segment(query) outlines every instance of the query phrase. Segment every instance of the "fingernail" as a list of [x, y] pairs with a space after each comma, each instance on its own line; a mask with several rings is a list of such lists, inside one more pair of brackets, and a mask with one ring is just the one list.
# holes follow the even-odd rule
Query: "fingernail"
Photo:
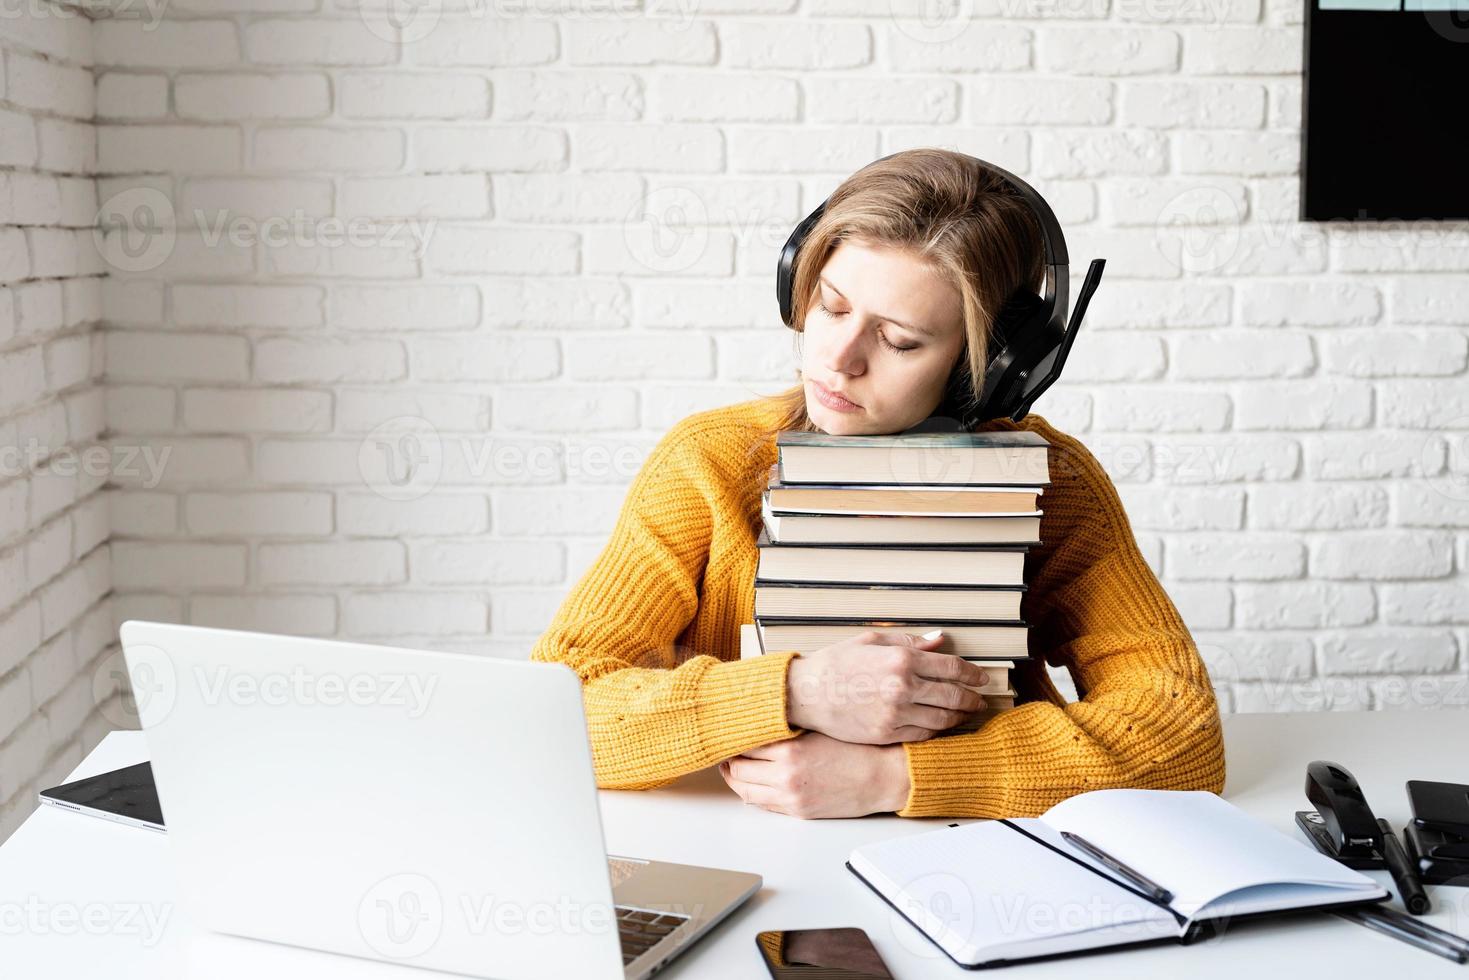
[[941, 629], [935, 629], [926, 633], [922, 634], [922, 639], [927, 640], [933, 640], [943, 636], [943, 630]]
[[981, 671], [979, 678], [979, 685], [982, 686], [989, 683], [989, 676], [987, 672]]

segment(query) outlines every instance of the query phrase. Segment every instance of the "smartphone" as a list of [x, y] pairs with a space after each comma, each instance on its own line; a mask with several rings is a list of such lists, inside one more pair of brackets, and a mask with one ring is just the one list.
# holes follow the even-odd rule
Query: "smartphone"
[[793, 980], [799, 978], [830, 980], [892, 980], [892, 976], [865, 931], [859, 928], [849, 927], [760, 932], [755, 939], [773, 980]]
[[40, 803], [165, 833], [161, 808], [149, 761], [39, 791]]

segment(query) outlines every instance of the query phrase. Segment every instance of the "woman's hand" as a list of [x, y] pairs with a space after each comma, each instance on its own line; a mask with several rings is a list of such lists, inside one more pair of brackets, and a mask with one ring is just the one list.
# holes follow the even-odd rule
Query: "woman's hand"
[[804, 818], [856, 817], [871, 813], [897, 811], [906, 805], [910, 789], [905, 749], [900, 745], [879, 746], [844, 742], [817, 732], [806, 732], [798, 736], [760, 746], [720, 763], [718, 769], [728, 784], [746, 803], [784, 814]]
[[985, 707], [984, 698], [966, 685], [983, 686], [988, 678], [984, 670], [959, 657], [933, 651], [943, 637], [927, 640], [907, 633], [867, 631], [812, 653], [793, 657], [787, 674], [787, 720], [790, 726], [821, 732], [841, 741], [881, 745], [925, 739], [962, 721], [966, 716]]

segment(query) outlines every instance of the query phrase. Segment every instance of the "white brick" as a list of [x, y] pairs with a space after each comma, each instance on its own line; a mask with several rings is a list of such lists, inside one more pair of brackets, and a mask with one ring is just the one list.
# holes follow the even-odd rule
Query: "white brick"
[[1171, 340], [1171, 373], [1177, 379], [1200, 380], [1242, 377], [1292, 377], [1304, 375], [1314, 367], [1315, 357], [1309, 335], [1303, 332], [1215, 331], [1199, 336], [1179, 336]]
[[759, 122], [797, 122], [800, 114], [801, 89], [795, 80], [750, 73], [733, 74], [719, 70], [701, 74], [659, 74], [652, 79], [654, 86], [653, 98], [659, 118], [680, 121], [721, 122], [736, 121]]
[[[179, 117], [215, 121], [246, 119], [307, 119], [327, 116], [332, 108], [327, 76], [317, 73], [289, 73], [274, 75], [231, 73], [181, 74], [174, 80], [174, 103]], [[308, 30], [311, 25], [296, 22]]]
[[[959, 88], [952, 80], [937, 78], [888, 78], [873, 79], [851, 78], [832, 79], [817, 77], [806, 82], [806, 112], [812, 123], [920, 123], [937, 124], [953, 122], [958, 118]], [[982, 116], [974, 120], [980, 122], [995, 121]]]
[[119, 66], [155, 69], [182, 68], [213, 68], [241, 60], [235, 25], [225, 20], [160, 20], [155, 23], [146, 19], [117, 17], [97, 20], [93, 26], [96, 63], [103, 66]]
[[95, 88], [91, 72], [83, 68], [65, 65], [26, 56], [11, 51], [5, 66], [7, 76], [5, 96], [10, 103], [22, 108], [85, 120], [91, 119], [95, 113]]
[[402, 592], [386, 594], [355, 594], [347, 597], [344, 613], [344, 628], [349, 634], [389, 636], [418, 632], [483, 634], [486, 630], [488, 609], [483, 599], [472, 595], [418, 595]]
[[100, 76], [96, 84], [96, 111], [98, 117], [113, 119], [158, 119], [168, 115], [168, 78], [164, 75], [110, 71]]
[[1440, 672], [1452, 669], [1456, 660], [1454, 636], [1446, 630], [1424, 630], [1420, 631], [1380, 633], [1354, 632], [1321, 637], [1320, 642], [1323, 666], [1336, 673], [1351, 674], [1378, 674]]
[[1068, 78], [1030, 78], [985, 77], [971, 82], [966, 95], [970, 121], [982, 124], [1003, 125], [1103, 125], [1111, 121], [1113, 114], [1113, 83], [1099, 80]]
[[249, 24], [245, 30], [244, 47], [250, 61], [261, 65], [317, 65], [328, 66], [393, 64], [397, 59], [396, 44], [376, 34], [364, 18], [348, 18], [339, 20], [260, 20]]
[[490, 88], [486, 78], [469, 74], [408, 74], [397, 70], [379, 73], [353, 73], [342, 76], [339, 82], [340, 111], [344, 117], [371, 119], [398, 118], [468, 119], [486, 117], [489, 111]]
[[281, 536], [290, 535], [324, 535], [332, 532], [332, 498], [330, 494], [303, 492], [258, 492], [254, 493], [191, 493], [184, 499], [184, 527], [192, 534], [210, 537], [235, 537], [251, 535]]
[[[642, 177], [629, 174], [497, 174], [493, 177], [494, 211], [499, 218], [514, 222], [552, 223], [610, 221], [627, 222], [642, 214], [648, 203]], [[685, 188], [687, 182], [680, 182], [680, 188], [654, 199], [683, 202], [691, 200]], [[701, 206], [705, 203], [701, 198], [696, 198]]]
[[107, 492], [111, 523], [118, 537], [168, 537], [178, 529], [178, 500], [173, 494], [142, 491], [134, 492], [113, 489]]
[[283, 384], [301, 382], [329, 383], [343, 381], [395, 381], [406, 375], [406, 358], [401, 344], [395, 341], [322, 339], [304, 340], [278, 338], [260, 340], [255, 351], [255, 378], [263, 382]]
[[638, 426], [638, 395], [635, 389], [599, 384], [573, 387], [540, 385], [521, 388], [503, 386], [495, 391], [493, 410], [497, 428], [551, 432], [632, 429]]
[[336, 603], [332, 597], [303, 595], [273, 596], [198, 596], [191, 599], [189, 623], [211, 627], [299, 635], [330, 635], [336, 630]]
[[563, 25], [564, 57], [568, 64], [581, 66], [680, 64], [713, 65], [717, 49], [714, 25], [708, 22], [618, 18], [614, 19], [571, 19]]
[[550, 63], [558, 56], [557, 24], [550, 19], [458, 18], [444, 17], [427, 35], [404, 47], [404, 54], [416, 65], [491, 67], [518, 66]]
[[413, 544], [410, 561], [416, 580], [429, 584], [517, 585], [526, 584], [554, 585], [563, 581], [564, 545], [555, 541], [478, 539], [461, 541], [430, 541]]
[[[494, 329], [547, 329], [564, 330], [607, 329], [630, 326], [633, 306], [627, 284], [616, 280], [579, 276], [574, 278], [532, 277], [502, 278], [482, 278], [485, 326]], [[683, 296], [686, 284], [659, 284], [660, 292]], [[723, 287], [722, 296], [740, 295], [739, 286]], [[650, 304], [642, 304], [646, 312]]]
[[1271, 281], [1243, 282], [1239, 284], [1241, 323], [1263, 326], [1346, 326], [1378, 323], [1382, 314], [1382, 303], [1379, 290], [1369, 282], [1328, 281]]
[[1376, 614], [1376, 601], [1369, 585], [1314, 582], [1273, 582], [1266, 584], [1245, 583], [1236, 587], [1236, 598], [1240, 627], [1247, 629], [1291, 629], [1356, 626], [1372, 621]]
[[[333, 211], [333, 188], [330, 180], [314, 178], [191, 178], [183, 181], [179, 197], [178, 212], [183, 221], [204, 229], [213, 229], [220, 226], [221, 215], [231, 223], [238, 218], [294, 218], [299, 214], [304, 217], [324, 217]], [[221, 234], [227, 235], [234, 225], [226, 223]], [[266, 246], [268, 251], [278, 250], [274, 244]]]
[[583, 169], [600, 171], [681, 172], [717, 172], [724, 166], [724, 146], [721, 131], [713, 126], [669, 123], [653, 129], [643, 126], [614, 123], [588, 123], [572, 131], [572, 153]]
[[1235, 409], [1235, 427], [1242, 430], [1299, 429], [1340, 429], [1363, 428], [1371, 423], [1373, 398], [1371, 385], [1365, 383], [1320, 381], [1293, 381], [1285, 382], [1240, 384], [1231, 388]]
[[1148, 130], [1128, 129], [1121, 130], [1067, 131], [1038, 131], [1034, 136], [1036, 175], [1045, 178], [1088, 178], [1161, 174], [1166, 170], [1168, 161], [1167, 145], [1164, 135]]
[[251, 150], [251, 159], [254, 166], [264, 170], [303, 172], [334, 171], [392, 171], [402, 167], [405, 160], [404, 134], [399, 130], [375, 128], [335, 128], [296, 126], [269, 126], [255, 130]]
[[1356, 532], [1311, 540], [1311, 574], [1316, 579], [1377, 580], [1439, 578], [1449, 575], [1453, 569], [1453, 540], [1451, 535], [1419, 532]]
[[[1137, 74], [1160, 74], [1176, 71], [1179, 63], [1180, 42], [1178, 33], [1170, 31], [1095, 26], [1065, 27], [1048, 25], [1037, 38], [1038, 66], [1046, 71], [1076, 75], [1115, 76]], [[913, 67], [919, 70], [929, 70], [924, 56], [928, 46], [910, 41], [908, 45], [914, 50]]]
[[103, 174], [130, 174], [142, 172], [184, 173], [237, 171], [242, 164], [242, 142], [240, 132], [232, 126], [179, 125], [100, 125], [96, 127], [98, 169]]
[[569, 153], [566, 134], [556, 128], [480, 125], [471, 127], [422, 127], [414, 132], [414, 158], [432, 160], [437, 172], [478, 171], [498, 173], [509, 171], [549, 171], [562, 169]]
[[468, 218], [488, 216], [489, 210], [489, 188], [483, 175], [451, 175], [363, 178], [349, 178], [342, 182], [340, 215], [351, 218], [365, 216], [377, 218], [402, 217]]
[[361, 389], [338, 389], [335, 393], [337, 427], [344, 432], [368, 432], [395, 418], [409, 416], [421, 418], [441, 430], [456, 431], [476, 431], [487, 427], [489, 417], [488, 400], [479, 394], [445, 392], [414, 386], [385, 391], [377, 388]]
[[1394, 432], [1377, 429], [1363, 433], [1321, 433], [1303, 437], [1306, 471], [1313, 479], [1332, 480], [1382, 479], [1407, 476], [1416, 477], [1436, 474], [1443, 468], [1444, 448], [1438, 433]]
[[1238, 177], [1285, 175], [1298, 172], [1300, 163], [1299, 134], [1241, 131], [1228, 132], [1178, 132], [1175, 142], [1179, 172], [1190, 174], [1223, 174]]
[[1185, 40], [1182, 68], [1185, 72], [1210, 75], [1231, 74], [1271, 75], [1300, 73], [1302, 65], [1302, 32], [1300, 28], [1270, 28], [1253, 25], [1246, 27], [1228, 27], [1212, 24], [1204, 27], [1184, 27], [1180, 30]]
[[411, 345], [414, 377], [428, 381], [531, 381], [556, 377], [560, 372], [560, 355], [557, 341], [549, 338], [510, 335], [490, 338], [442, 340], [434, 338], [416, 338]]
[[1383, 621], [1390, 624], [1425, 625], [1458, 624], [1469, 623], [1469, 592], [1458, 582], [1382, 585]]
[[107, 371], [110, 378], [133, 381], [191, 380], [202, 381], [244, 381], [248, 374], [248, 342], [242, 337], [176, 334], [129, 333], [110, 333], [107, 338]]
[[1388, 504], [1386, 489], [1379, 486], [1341, 485], [1337, 486], [1304, 484], [1287, 486], [1262, 486], [1249, 488], [1248, 520], [1250, 527], [1304, 530], [1336, 530], [1385, 526]]
[[[489, 528], [489, 502], [482, 496], [436, 491], [416, 500], [391, 500], [374, 494], [352, 493], [342, 496], [340, 507], [341, 532], [350, 535], [386, 537], [482, 534]], [[424, 578], [415, 552], [410, 562], [415, 580], [432, 581]]]
[[495, 115], [503, 120], [622, 121], [642, 118], [644, 106], [643, 84], [639, 75], [633, 73], [565, 71], [523, 71], [505, 70], [496, 72], [494, 93]]
[[364, 540], [315, 543], [261, 544], [257, 556], [257, 568], [261, 582], [272, 585], [315, 584], [342, 585], [378, 585], [402, 582], [406, 577], [406, 557], [403, 545], [397, 542]]
[[440, 225], [436, 230], [426, 252], [425, 261], [431, 271], [447, 274], [494, 275], [523, 274], [527, 275], [568, 274], [577, 271], [578, 237], [574, 232], [558, 230], [528, 230], [516, 228], [462, 227]]
[[1119, 122], [1125, 126], [1203, 129], [1249, 129], [1263, 126], [1266, 116], [1266, 94], [1264, 86], [1252, 83], [1186, 81], [1128, 81], [1121, 86]]
[[182, 416], [185, 428], [196, 431], [218, 433], [289, 432], [313, 432], [330, 430], [331, 424], [331, 396], [326, 392], [273, 389], [188, 389], [182, 393]]
[[247, 549], [244, 545], [193, 542], [155, 543], [122, 540], [112, 543], [114, 577], [119, 590], [134, 591], [152, 588], [178, 590], [241, 587], [246, 581]]
[[1380, 422], [1385, 425], [1406, 428], [1439, 428], [1460, 429], [1469, 428], [1469, 386], [1461, 379], [1415, 379], [1387, 381], [1378, 386]]
[[787, 19], [780, 21], [731, 20], [721, 24], [720, 41], [722, 64], [733, 68], [770, 69], [803, 69], [822, 70], [855, 67], [871, 63], [873, 46], [870, 30], [866, 25], [855, 23], [823, 23]]
[[1170, 539], [1166, 552], [1167, 572], [1170, 577], [1188, 580], [1273, 580], [1302, 578], [1306, 570], [1306, 551], [1301, 541], [1286, 536], [1231, 533], [1227, 535], [1193, 534]]
[[1415, 331], [1396, 329], [1390, 332], [1348, 333], [1322, 338], [1323, 366], [1331, 373], [1367, 378], [1378, 377], [1461, 374], [1469, 363], [1469, 339], [1463, 332], [1446, 330]]
[[1230, 397], [1224, 392], [1160, 386], [1110, 386], [1099, 388], [1094, 395], [1095, 425], [1102, 430], [1113, 429], [1128, 432], [1159, 431], [1165, 432], [1222, 431], [1229, 426], [1232, 403]]

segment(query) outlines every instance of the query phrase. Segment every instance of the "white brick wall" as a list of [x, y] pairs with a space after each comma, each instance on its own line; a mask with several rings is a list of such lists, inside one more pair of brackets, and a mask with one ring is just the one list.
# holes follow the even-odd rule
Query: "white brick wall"
[[67, 767], [108, 725], [93, 707], [90, 672], [121, 619], [134, 616], [522, 655], [607, 538], [630, 478], [660, 434], [689, 412], [778, 390], [792, 380], [792, 337], [777, 324], [771, 267], [790, 227], [851, 171], [879, 155], [919, 144], [947, 146], [988, 158], [1035, 181], [1065, 224], [1078, 282], [1092, 256], [1110, 261], [1064, 380], [1036, 408], [1092, 448], [1117, 482], [1142, 548], [1197, 635], [1227, 710], [1395, 709], [1469, 705], [1469, 237], [1463, 224], [1323, 226], [1298, 223], [1300, 4], [1254, 0], [1206, 4], [963, 4], [972, 21], [935, 21], [916, 3], [762, 0], [702, 11], [570, 5], [560, 16], [509, 16], [490, 3], [445, 0], [396, 32], [378, 4], [173, 4], [164, 18], [83, 19], [38, 2], [0, 28], [0, 435], [84, 447], [105, 431], [115, 464], [106, 485], [37, 468], [0, 482], [0, 837], [30, 808], [36, 787]]
[[103, 267], [89, 240], [97, 209], [91, 24], [73, 11], [41, 2], [10, 8], [0, 22], [0, 841], [34, 809], [36, 790], [59, 782], [111, 726], [98, 704], [93, 681], [115, 640], [111, 609], [110, 516], [104, 488], [108, 472], [102, 335], [97, 331]]

